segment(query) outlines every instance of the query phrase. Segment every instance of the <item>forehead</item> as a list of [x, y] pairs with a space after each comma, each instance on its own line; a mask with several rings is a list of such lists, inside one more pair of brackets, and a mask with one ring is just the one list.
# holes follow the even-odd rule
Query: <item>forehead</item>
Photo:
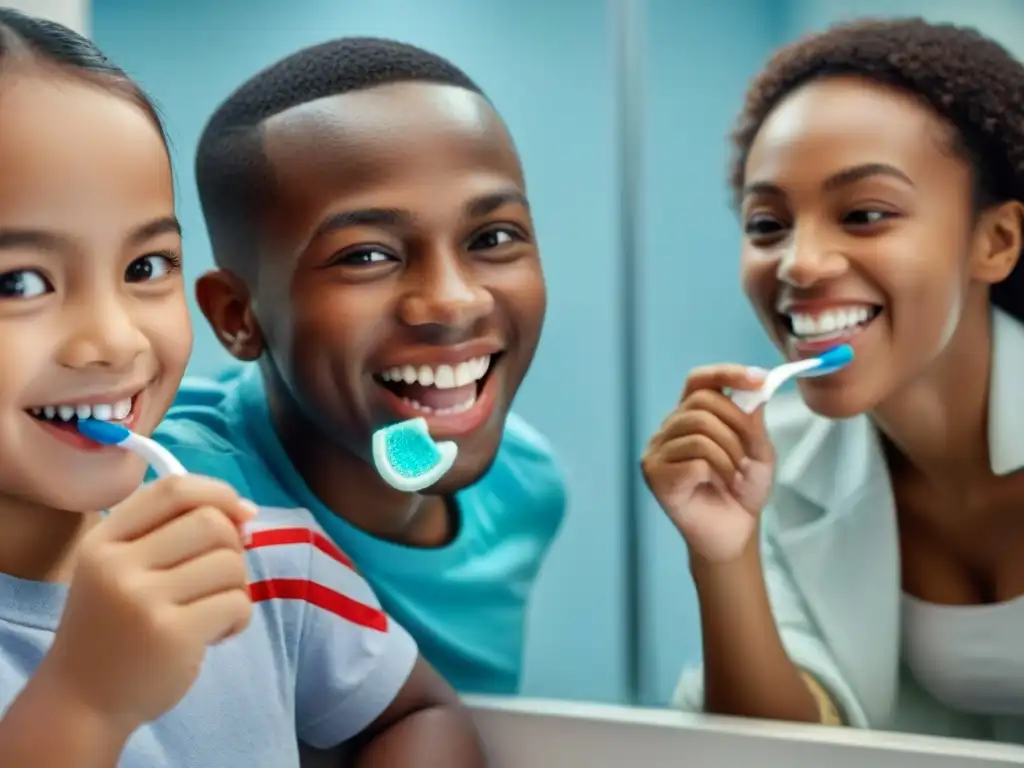
[[99, 86], [51, 73], [5, 76], [0, 83], [0, 208], [0, 222], [14, 220], [20, 225], [59, 226], [63, 229], [86, 228], [101, 220], [109, 227], [112, 216], [120, 216], [137, 226], [141, 206], [160, 207], [151, 214], [164, 217], [173, 203], [173, 185], [169, 159], [161, 135], [149, 116], [138, 106], [122, 96], [106, 92]]
[[274, 170], [276, 184], [287, 196], [313, 197], [323, 193], [348, 195], [385, 186], [428, 184], [440, 176], [487, 174], [504, 177], [522, 187], [522, 170], [508, 131], [488, 103], [479, 95], [458, 87], [420, 83], [401, 83], [330, 97], [296, 107], [267, 121], [263, 146]]
[[795, 173], [828, 175], [838, 170], [867, 162], [891, 164], [913, 177], [962, 168], [963, 164], [949, 152], [950, 128], [919, 99], [889, 87], [858, 78], [836, 77], [811, 82], [795, 90], [772, 111], [758, 132], [747, 159], [745, 180], [774, 179]]

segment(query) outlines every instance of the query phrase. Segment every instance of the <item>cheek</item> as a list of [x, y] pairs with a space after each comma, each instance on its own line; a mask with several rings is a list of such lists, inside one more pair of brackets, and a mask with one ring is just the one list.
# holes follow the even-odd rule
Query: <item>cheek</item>
[[146, 320], [146, 335], [150, 338], [154, 353], [167, 379], [174, 380], [175, 387], [184, 374], [192, 351], [193, 341], [193, 330], [187, 305], [183, 294], [167, 300], [157, 307], [153, 307]]
[[897, 340], [921, 346], [922, 352], [935, 353], [947, 343], [958, 325], [966, 297], [969, 280], [965, 250], [954, 246], [963, 241], [963, 232], [935, 231], [932, 237], [923, 237], [901, 243], [898, 247], [876, 257], [873, 270], [879, 277], [880, 286], [887, 295], [892, 313], [893, 332]]
[[741, 259], [740, 272], [740, 281], [741, 287], [748, 300], [762, 322], [770, 331], [774, 332], [775, 326], [774, 313], [771, 309], [775, 300], [775, 294], [778, 289], [777, 270], [777, 260], [749, 253], [745, 251]]
[[536, 340], [543, 325], [547, 307], [547, 294], [546, 285], [539, 261], [533, 261], [514, 273], [505, 276], [504, 280], [491, 282], [490, 291], [508, 310], [521, 335], [527, 340]]
[[0, 409], [16, 408], [20, 413], [21, 408], [31, 404], [27, 400], [47, 394], [41, 389], [45, 384], [47, 375], [54, 365], [54, 354], [60, 339], [47, 332], [45, 324], [33, 323], [26, 317], [26, 322], [0, 321], [0, 361], [4, 361], [0, 375]]
[[346, 380], [362, 373], [384, 332], [387, 316], [387, 304], [384, 298], [362, 293], [320, 290], [307, 292], [304, 301], [293, 303], [289, 316], [276, 318], [276, 341], [272, 343], [275, 359], [288, 367], [287, 376], [305, 380], [305, 388], [318, 382], [322, 386], [334, 387], [336, 379]]

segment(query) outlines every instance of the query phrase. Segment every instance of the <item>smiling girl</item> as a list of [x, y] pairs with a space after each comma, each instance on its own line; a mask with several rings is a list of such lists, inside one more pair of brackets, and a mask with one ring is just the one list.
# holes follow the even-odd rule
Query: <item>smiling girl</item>
[[[314, 747], [350, 746], [354, 765], [482, 765], [483, 759], [472, 725], [450, 689], [421, 659], [412, 638], [381, 610], [369, 588], [302, 510], [258, 512], [225, 483], [198, 475], [165, 478], [140, 487], [146, 467], [128, 451], [90, 444], [76, 433], [78, 419], [114, 420], [145, 436], [162, 420], [184, 373], [192, 340], [180, 265], [181, 247], [170, 160], [158, 117], [143, 93], [87, 40], [62, 26], [0, 8], [0, 711], [0, 765], [39, 768], [298, 767], [300, 739]], [[243, 523], [253, 524], [249, 540], [239, 531]]]

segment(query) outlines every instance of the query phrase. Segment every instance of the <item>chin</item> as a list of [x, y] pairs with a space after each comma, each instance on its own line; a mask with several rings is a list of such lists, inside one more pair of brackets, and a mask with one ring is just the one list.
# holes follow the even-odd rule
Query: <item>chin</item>
[[146, 470], [145, 463], [133, 455], [129, 455], [120, 467], [113, 471], [96, 474], [68, 477], [62, 483], [53, 483], [49, 485], [52, 490], [45, 494], [44, 503], [54, 508], [72, 512], [85, 513], [107, 510], [121, 503], [141, 486]]
[[497, 445], [492, 450], [482, 451], [468, 451], [463, 453], [461, 448], [460, 453], [453, 466], [438, 483], [426, 490], [425, 494], [444, 496], [451, 495], [464, 489], [474, 484], [484, 476], [494, 463], [497, 453]]
[[808, 408], [818, 415], [831, 419], [848, 419], [871, 411], [875, 404], [873, 399], [860, 392], [854, 386], [836, 387], [822, 386], [822, 382], [818, 382], [812, 379], [801, 380], [799, 387], [801, 396]]

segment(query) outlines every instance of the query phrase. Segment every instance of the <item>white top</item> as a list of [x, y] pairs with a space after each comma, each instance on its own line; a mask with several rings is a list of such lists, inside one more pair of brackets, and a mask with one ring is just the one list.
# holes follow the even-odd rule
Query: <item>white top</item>
[[952, 709], [966, 713], [990, 716], [1024, 716], [1024, 596], [1005, 602], [985, 605], [951, 606], [926, 602], [904, 593], [902, 619], [904, 658], [917, 683], [936, 699]]
[[[832, 421], [811, 412], [796, 393], [782, 393], [768, 403], [766, 417], [777, 456], [776, 478], [771, 500], [761, 516], [761, 558], [775, 622], [790, 660], [813, 676], [828, 690], [850, 725], [1024, 744], [1024, 716], [975, 716], [941, 703], [923, 689], [905, 663], [902, 635], [901, 565], [896, 505], [885, 456], [877, 429], [866, 415]], [[993, 311], [988, 437], [992, 472], [1001, 476], [1024, 468], [1024, 408], [1020, 407], [1024, 365], [1024, 325], [1000, 310]], [[674, 701], [678, 708], [698, 710], [703, 706], [702, 674], [698, 667], [682, 674]], [[1019, 628], [1015, 640], [1023, 641]]]

